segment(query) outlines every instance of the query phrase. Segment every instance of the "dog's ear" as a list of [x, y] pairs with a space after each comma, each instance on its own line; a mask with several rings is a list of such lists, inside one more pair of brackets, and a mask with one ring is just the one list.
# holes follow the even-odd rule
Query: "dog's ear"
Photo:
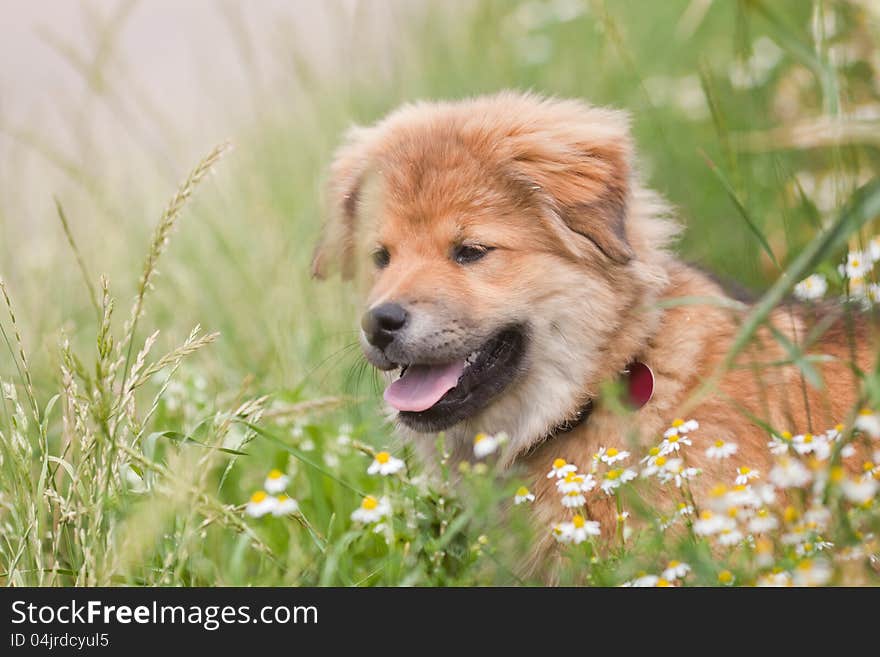
[[313, 253], [311, 269], [313, 277], [324, 279], [337, 265], [344, 279], [352, 278], [355, 267], [354, 259], [358, 209], [362, 184], [369, 165], [371, 148], [371, 128], [354, 127], [348, 131], [343, 143], [334, 154], [326, 187], [326, 217], [320, 240]]
[[629, 189], [630, 165], [632, 148], [626, 115], [615, 111], [580, 106], [562, 120], [511, 136], [514, 146], [511, 155], [515, 176], [527, 185], [531, 194], [543, 201], [567, 228], [589, 239], [611, 260], [625, 265], [634, 255], [627, 240], [625, 222]]

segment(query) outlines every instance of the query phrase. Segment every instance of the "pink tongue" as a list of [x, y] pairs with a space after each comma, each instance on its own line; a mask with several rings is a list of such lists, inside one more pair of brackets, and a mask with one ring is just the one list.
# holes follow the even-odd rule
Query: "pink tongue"
[[465, 367], [464, 360], [444, 365], [411, 365], [407, 368], [402, 376], [386, 388], [384, 398], [391, 406], [400, 411], [420, 412], [426, 410], [436, 404], [445, 393], [454, 388]]

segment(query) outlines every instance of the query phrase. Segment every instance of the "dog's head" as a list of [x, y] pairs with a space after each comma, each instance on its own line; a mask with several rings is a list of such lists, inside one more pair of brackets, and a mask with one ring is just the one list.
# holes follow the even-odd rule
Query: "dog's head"
[[651, 284], [660, 280], [645, 243], [666, 241], [664, 230], [639, 230], [632, 225], [631, 145], [626, 116], [619, 112], [521, 94], [507, 93], [454, 103], [418, 104], [404, 107], [373, 127], [355, 129], [335, 157], [329, 185], [331, 216], [314, 260], [315, 273], [322, 277], [333, 262], [340, 262], [346, 277], [367, 266], [371, 287], [360, 326], [364, 356], [376, 367], [397, 375], [384, 394], [402, 426], [414, 433], [444, 431], [464, 440], [479, 432], [507, 431], [517, 452], [575, 413], [596, 391], [600, 381], [624, 366], [637, 347], [639, 328], [628, 325]]

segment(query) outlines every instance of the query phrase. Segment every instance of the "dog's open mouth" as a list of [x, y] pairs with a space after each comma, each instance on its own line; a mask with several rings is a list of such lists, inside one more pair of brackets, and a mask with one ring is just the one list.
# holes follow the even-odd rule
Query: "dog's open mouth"
[[401, 365], [401, 376], [386, 388], [384, 399], [398, 411], [400, 420], [410, 428], [420, 431], [438, 431], [449, 427], [481, 410], [514, 379], [519, 370], [525, 350], [526, 335], [522, 325], [502, 329], [476, 350], [459, 360], [440, 364], [409, 363]]

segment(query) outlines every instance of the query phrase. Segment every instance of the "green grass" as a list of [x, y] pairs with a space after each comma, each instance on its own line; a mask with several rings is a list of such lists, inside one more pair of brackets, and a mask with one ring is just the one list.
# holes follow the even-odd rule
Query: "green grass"
[[[391, 66], [384, 68], [369, 44], [354, 42], [344, 73], [326, 77], [288, 45], [254, 41], [290, 70], [285, 83], [255, 84], [247, 118], [229, 117], [234, 148], [222, 154], [204, 143], [205, 160], [174, 152], [173, 120], [155, 121], [107, 158], [46, 143], [37, 126], [1, 129], [36, 153], [45, 170], [66, 179], [62, 189], [39, 185], [25, 192], [46, 200], [53, 222], [34, 239], [11, 203], [0, 202], [0, 269], [15, 315], [1, 319], [0, 378], [6, 386], [0, 406], [0, 581], [10, 584], [306, 585], [448, 585], [536, 583], [515, 568], [532, 533], [526, 508], [502, 509], [523, 480], [517, 471], [497, 478], [490, 466], [430, 479], [407, 446], [397, 443], [379, 411], [379, 383], [359, 357], [355, 331], [361, 291], [335, 280], [317, 284], [308, 277], [310, 255], [321, 225], [321, 185], [331, 152], [348, 124], [372, 122], [405, 100], [463, 96], [513, 87], [629, 109], [648, 183], [673, 201], [687, 229], [680, 247], [685, 257], [765, 294], [741, 332], [741, 348], [772, 307], [802, 276], [821, 270], [837, 291], [844, 284], [835, 270], [849, 247], [863, 246], [878, 215], [876, 183], [853, 195], [878, 170], [880, 122], [880, 16], [865, 3], [743, 0], [711, 3], [703, 16], [697, 2], [512, 2], [476, 0], [451, 13], [438, 7], [407, 20]], [[664, 532], [653, 526], [610, 554], [594, 555], [588, 542], [573, 551], [561, 580], [618, 585], [642, 572], [659, 573], [668, 559], [686, 560], [693, 568], [689, 583], [715, 584], [724, 570], [748, 584], [771, 568], [757, 563], [754, 549], [730, 550], [721, 561], [691, 533]], [[102, 45], [88, 78], [93, 98], [110, 106], [138, 96], [112, 61], [119, 25], [111, 20], [97, 38]], [[286, 472], [301, 514], [250, 519], [243, 506], [273, 467]], [[836, 522], [828, 532], [839, 548], [863, 545], [879, 528], [876, 509], [851, 509], [831, 490]], [[379, 533], [365, 531], [349, 518], [366, 494], [390, 497], [395, 515]], [[386, 447], [407, 461], [407, 471], [386, 479], [365, 474], [375, 450]], [[780, 547], [774, 565], [794, 571], [801, 557]], [[866, 374], [866, 400], [880, 402], [877, 374]], [[84, 130], [82, 112], [69, 109], [70, 130]], [[620, 502], [653, 518], [628, 491]], [[43, 258], [34, 262], [18, 256], [36, 243]], [[833, 122], [838, 137], [803, 126]], [[3, 185], [16, 186], [16, 172], [6, 170]]]

